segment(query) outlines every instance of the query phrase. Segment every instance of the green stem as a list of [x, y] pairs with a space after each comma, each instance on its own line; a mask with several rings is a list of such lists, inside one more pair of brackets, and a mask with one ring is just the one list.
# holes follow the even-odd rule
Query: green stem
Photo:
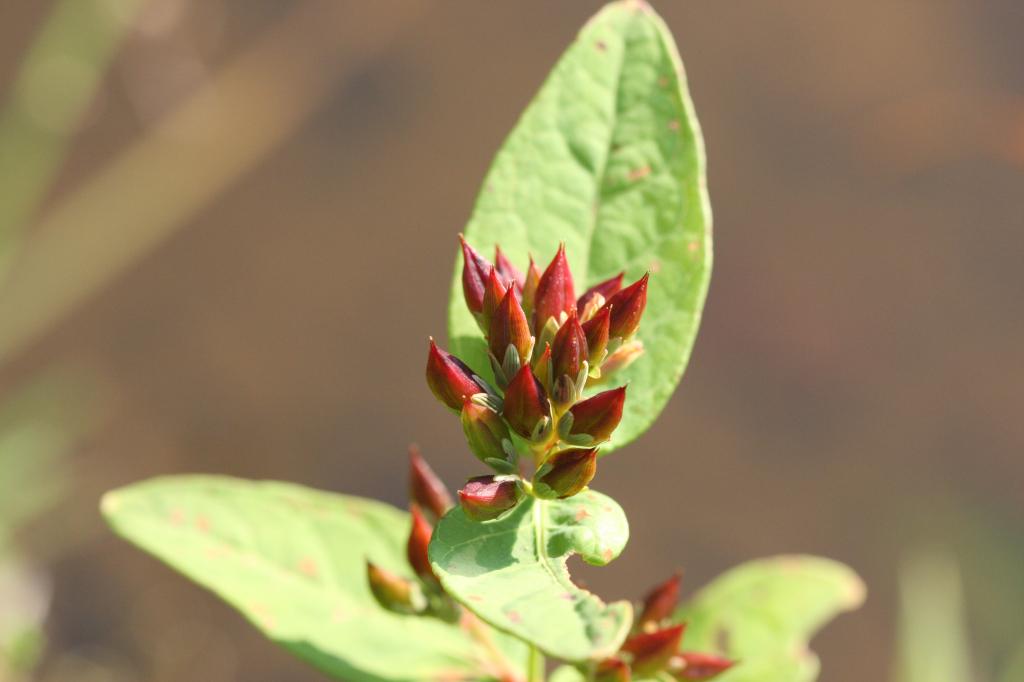
[[543, 656], [537, 647], [531, 645], [529, 649], [529, 655], [527, 669], [527, 682], [544, 682], [545, 678], [545, 661]]

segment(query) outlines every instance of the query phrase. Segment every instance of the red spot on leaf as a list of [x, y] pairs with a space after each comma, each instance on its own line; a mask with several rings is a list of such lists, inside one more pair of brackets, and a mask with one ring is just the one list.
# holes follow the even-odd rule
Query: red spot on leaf
[[631, 170], [627, 176], [629, 181], [636, 181], [647, 177], [653, 171], [649, 165], [646, 165], [639, 168]]

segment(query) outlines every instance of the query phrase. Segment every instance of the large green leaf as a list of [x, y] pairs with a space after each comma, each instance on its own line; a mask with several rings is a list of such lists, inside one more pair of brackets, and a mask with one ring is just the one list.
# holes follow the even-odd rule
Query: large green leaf
[[439, 522], [430, 545], [430, 560], [446, 591], [487, 622], [529, 642], [547, 654], [565, 660], [576, 661], [607, 656], [617, 650], [632, 623], [632, 608], [626, 601], [608, 604], [572, 583], [565, 561], [575, 552], [590, 564], [604, 565], [619, 555], [628, 540], [628, 523], [620, 507], [608, 497], [589, 490], [566, 500], [543, 501], [528, 497], [509, 516], [482, 524], [469, 519], [458, 506]]
[[818, 659], [808, 648], [809, 639], [827, 622], [839, 613], [860, 607], [865, 595], [865, 587], [857, 575], [844, 565], [822, 558], [793, 555], [754, 561], [731, 570], [707, 586], [675, 614], [675, 620], [688, 623], [684, 639], [684, 649], [717, 653], [741, 662], [715, 682], [810, 682], [816, 678], [819, 667]]
[[[433, 618], [397, 615], [379, 607], [368, 589], [365, 572], [366, 558], [394, 572], [409, 575], [405, 557], [405, 542], [410, 524], [408, 515], [385, 504], [359, 498], [326, 493], [280, 482], [254, 482], [215, 476], [179, 476], [154, 479], [109, 493], [102, 506], [105, 516], [118, 533], [222, 597], [273, 640], [332, 675], [347, 680], [369, 681], [480, 680], [482, 663], [496, 658], [489, 648], [462, 629]], [[519, 662], [525, 658], [525, 647], [492, 630], [484, 629]]]
[[[705, 166], [701, 134], [686, 87], [682, 65], [668, 28], [646, 3], [633, 0], [611, 4], [588, 23], [560, 61], [503, 146], [490, 169], [465, 232], [471, 244], [488, 251], [497, 243], [515, 260], [524, 265], [530, 252], [540, 261], [551, 258], [564, 240], [579, 290], [623, 270], [631, 280], [651, 271], [648, 306], [639, 334], [648, 350], [616, 380], [631, 383], [625, 415], [605, 454], [642, 434], [662, 410], [682, 375], [695, 338], [708, 285], [711, 266], [711, 216], [705, 188]], [[461, 259], [457, 263], [449, 310], [449, 333], [452, 350], [484, 376], [491, 374], [476, 324], [464, 305], [460, 281]]]

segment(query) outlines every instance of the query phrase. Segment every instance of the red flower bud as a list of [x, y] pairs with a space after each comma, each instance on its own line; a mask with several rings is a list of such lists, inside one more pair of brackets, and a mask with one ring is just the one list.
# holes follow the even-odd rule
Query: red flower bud
[[605, 660], [598, 664], [595, 674], [594, 682], [630, 682], [631, 676], [629, 666], [622, 659], [612, 658]]
[[649, 275], [645, 274], [641, 279], [612, 296], [605, 305], [610, 311], [610, 337], [615, 338], [627, 338], [634, 334], [638, 327], [646, 305], [647, 293], [647, 287]]
[[383, 569], [367, 560], [367, 578], [371, 592], [380, 605], [384, 608], [393, 611], [410, 614], [423, 612], [427, 605], [426, 600], [419, 585], [414, 582]]
[[511, 436], [504, 421], [495, 411], [488, 407], [474, 402], [467, 398], [464, 403], [461, 414], [461, 421], [466, 439], [472, 452], [482, 461], [489, 458], [508, 459], [503, 447], [503, 441], [507, 440], [511, 442]]
[[518, 352], [522, 364], [528, 364], [534, 341], [525, 315], [515, 293], [513, 285], [509, 285], [491, 320], [489, 328], [488, 341], [490, 351], [499, 365], [503, 362], [508, 346], [513, 345]]
[[407, 541], [407, 558], [410, 565], [418, 576], [425, 580], [436, 581], [428, 556], [427, 551], [433, 530], [432, 526], [424, 517], [418, 506], [414, 502], [410, 507], [412, 519], [411, 531]]
[[506, 388], [503, 404], [503, 416], [513, 430], [523, 437], [529, 439], [534, 436], [534, 431], [545, 418], [550, 418], [550, 410], [544, 388], [536, 378], [529, 364], [524, 364]]
[[409, 450], [410, 456], [410, 499], [422, 508], [431, 512], [438, 519], [446, 513], [453, 505], [452, 498], [442, 482], [423, 458], [417, 447], [411, 446]]
[[488, 261], [469, 245], [462, 235], [459, 235], [464, 261], [462, 276], [463, 291], [467, 305], [471, 312], [478, 313], [482, 312], [486, 278], [492, 266]]
[[578, 321], [575, 309], [569, 313], [569, 318], [561, 327], [555, 336], [551, 346], [553, 367], [553, 378], [556, 380], [564, 375], [569, 376], [574, 382], [588, 356], [588, 348], [586, 336]]
[[597, 367], [604, 359], [609, 339], [610, 325], [610, 309], [604, 306], [589, 320], [582, 325], [588, 348], [588, 358], [591, 368]]
[[573, 419], [570, 435], [590, 435], [597, 443], [608, 439], [621, 420], [626, 388], [624, 386], [599, 393], [588, 399], [576, 404], [570, 409]]
[[582, 317], [587, 304], [599, 294], [605, 302], [613, 295], [621, 290], [624, 276], [624, 272], [621, 272], [615, 276], [599, 283], [587, 290], [577, 301], [577, 314]]
[[571, 310], [575, 310], [575, 296], [572, 275], [565, 254], [565, 248], [563, 243], [554, 258], [542, 275], [538, 283], [534, 303], [534, 329], [539, 332], [551, 316], [560, 324], [562, 313], [568, 314]]
[[695, 652], [684, 652], [679, 655], [683, 665], [677, 670], [673, 668], [671, 672], [679, 680], [704, 682], [713, 678], [732, 667], [735, 662], [715, 655]]
[[678, 572], [671, 577], [651, 590], [645, 597], [643, 609], [637, 621], [638, 627], [643, 628], [650, 625], [656, 626], [662, 621], [670, 617], [675, 609], [679, 598], [682, 573]]
[[516, 506], [520, 497], [520, 492], [516, 481], [512, 478], [489, 475], [472, 478], [468, 481], [464, 488], [458, 491], [461, 507], [468, 518], [478, 521], [486, 521], [496, 518]]
[[551, 455], [538, 472], [539, 476], [535, 476], [534, 483], [535, 490], [540, 497], [564, 499], [578, 494], [589, 484], [596, 474], [597, 448], [589, 449], [565, 449]]
[[452, 410], [460, 411], [465, 397], [488, 391], [482, 381], [477, 379], [472, 370], [456, 357], [439, 348], [431, 337], [426, 372], [427, 383], [435, 397]]
[[491, 322], [499, 306], [505, 295], [508, 285], [502, 281], [496, 270], [493, 267], [489, 272], [484, 283], [484, 295], [482, 309], [480, 313], [479, 318], [483, 331], [487, 332], [490, 328]]
[[522, 301], [524, 310], [528, 317], [532, 315], [533, 311], [537, 288], [539, 284], [541, 273], [539, 269], [536, 265], [531, 255], [523, 286], [522, 294], [523, 292]]
[[632, 671], [642, 676], [649, 676], [663, 669], [671, 658], [676, 654], [681, 641], [685, 625], [677, 625], [650, 633], [639, 633], [626, 640], [621, 650], [632, 654]]
[[495, 246], [495, 266], [501, 279], [506, 285], [510, 284], [514, 284], [517, 290], [517, 293], [521, 293], [524, 283], [524, 277], [501, 250], [499, 246]]

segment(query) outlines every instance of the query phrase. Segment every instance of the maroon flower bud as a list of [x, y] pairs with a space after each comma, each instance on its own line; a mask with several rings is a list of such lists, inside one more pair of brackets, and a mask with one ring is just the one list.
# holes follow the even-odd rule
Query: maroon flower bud
[[552, 261], [542, 275], [538, 283], [534, 303], [534, 329], [539, 332], [544, 326], [549, 318], [554, 318], [560, 325], [563, 312], [567, 315], [571, 310], [575, 310], [575, 296], [572, 275], [566, 257], [563, 243]]
[[630, 682], [631, 676], [629, 666], [622, 659], [613, 658], [605, 660], [598, 664], [594, 678], [595, 682]]
[[610, 311], [610, 337], [615, 338], [627, 338], [634, 334], [638, 327], [646, 305], [648, 280], [650, 275], [645, 274], [641, 279], [612, 296], [605, 305]]
[[453, 505], [452, 498], [442, 482], [423, 458], [417, 446], [411, 446], [409, 450], [410, 456], [410, 497], [413, 502], [433, 514], [436, 519], [442, 517]]
[[588, 399], [578, 403], [569, 409], [574, 419], [570, 430], [570, 435], [588, 435], [597, 443], [608, 439], [621, 420], [626, 388], [625, 386], [599, 393]]
[[608, 344], [610, 332], [610, 308], [602, 307], [593, 317], [582, 325], [588, 348], [588, 358], [591, 368], [598, 367], [604, 360]]
[[465, 398], [487, 390], [482, 381], [477, 378], [471, 369], [456, 357], [439, 348], [431, 337], [426, 372], [427, 383], [435, 397], [441, 402], [454, 411], [460, 411]]
[[367, 560], [367, 577], [371, 593], [382, 607], [389, 610], [407, 614], [424, 612], [427, 605], [426, 600], [419, 585], [414, 582], [383, 569]]
[[433, 530], [432, 526], [424, 517], [418, 505], [414, 503], [410, 505], [412, 521], [411, 531], [407, 541], [407, 559], [416, 574], [423, 580], [436, 581], [428, 556], [427, 551]]
[[464, 403], [461, 414], [461, 420], [465, 436], [472, 452], [482, 461], [491, 458], [504, 460], [508, 457], [504, 450], [503, 441], [511, 441], [511, 436], [503, 419], [491, 408], [474, 402], [467, 398]]
[[508, 285], [502, 281], [496, 270], [493, 267], [489, 272], [484, 283], [484, 295], [482, 309], [478, 318], [480, 322], [482, 329], [485, 333], [490, 329], [490, 325], [494, 315], [505, 295]]
[[541, 275], [540, 271], [533, 259], [531, 254], [529, 261], [529, 265], [525, 277], [522, 294], [522, 301], [524, 310], [528, 317], [532, 316], [537, 289]]
[[518, 352], [522, 364], [528, 364], [534, 341], [525, 315], [515, 293], [513, 285], [509, 285], [491, 320], [488, 337], [489, 350], [498, 363], [502, 363], [509, 345], [514, 346]]
[[553, 369], [553, 376], [556, 380], [564, 375], [569, 376], [574, 382], [583, 367], [584, 361], [588, 360], [588, 346], [586, 336], [579, 322], [574, 308], [569, 314], [568, 320], [563, 324], [555, 336], [551, 346]]
[[499, 246], [495, 246], [495, 266], [500, 277], [505, 284], [514, 284], [517, 290], [517, 293], [521, 293], [524, 283], [524, 277], [501, 250]]
[[640, 676], [649, 676], [663, 669], [671, 658], [676, 654], [686, 625], [677, 625], [650, 633], [642, 633], [634, 635], [625, 641], [622, 647], [622, 651], [632, 654], [632, 670]]
[[578, 494], [589, 484], [596, 474], [597, 448], [588, 449], [567, 449], [559, 451], [550, 456], [538, 472], [534, 479], [534, 487], [539, 497], [564, 499]]
[[582, 318], [585, 309], [590, 302], [599, 294], [605, 302], [613, 295], [621, 290], [624, 276], [624, 272], [621, 272], [615, 276], [599, 283], [587, 290], [577, 301], [577, 314]]
[[503, 416], [511, 428], [522, 437], [529, 439], [535, 435], [535, 431], [544, 419], [550, 419], [550, 409], [544, 388], [536, 378], [529, 364], [524, 364], [506, 388], [503, 404]]
[[461, 507], [467, 517], [476, 521], [486, 521], [496, 518], [516, 506], [520, 497], [520, 492], [516, 482], [513, 478], [489, 475], [472, 478], [458, 493]]
[[679, 598], [682, 573], [676, 572], [672, 577], [655, 587], [645, 596], [643, 609], [637, 621], [638, 627], [645, 629], [649, 626], [656, 626], [662, 621], [670, 617], [675, 609]]
[[689, 652], [683, 652], [678, 657], [681, 661], [678, 671], [674, 665], [670, 671], [676, 679], [682, 680], [703, 682], [712, 679], [733, 666], [735, 662], [712, 654]]
[[491, 263], [489, 262], [468, 244], [468, 243], [460, 233], [459, 237], [464, 259], [464, 265], [462, 275], [462, 281], [464, 294], [467, 305], [471, 312], [479, 314], [482, 310], [487, 276], [492, 267]]

